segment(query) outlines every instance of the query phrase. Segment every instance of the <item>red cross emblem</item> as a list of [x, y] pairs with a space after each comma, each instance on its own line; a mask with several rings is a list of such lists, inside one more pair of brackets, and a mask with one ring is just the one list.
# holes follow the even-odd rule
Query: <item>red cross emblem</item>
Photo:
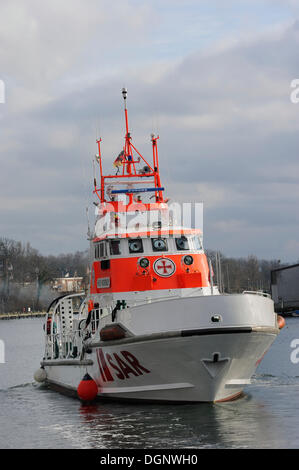
[[176, 267], [174, 262], [170, 259], [166, 258], [160, 258], [155, 261], [153, 266], [154, 270], [159, 276], [164, 277], [168, 277], [172, 275], [175, 271]]

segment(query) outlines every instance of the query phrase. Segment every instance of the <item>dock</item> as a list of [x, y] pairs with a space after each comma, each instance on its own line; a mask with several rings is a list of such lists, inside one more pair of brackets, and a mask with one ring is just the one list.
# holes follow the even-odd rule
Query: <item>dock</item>
[[47, 312], [27, 312], [23, 313], [21, 312], [17, 312], [15, 313], [8, 313], [0, 314], [0, 320], [20, 319], [21, 318], [30, 318], [45, 317], [46, 313]]

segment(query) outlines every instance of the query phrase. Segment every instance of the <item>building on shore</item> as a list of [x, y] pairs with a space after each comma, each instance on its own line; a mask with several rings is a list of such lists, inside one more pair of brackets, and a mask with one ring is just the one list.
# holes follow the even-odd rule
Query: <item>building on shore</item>
[[55, 278], [53, 283], [52, 288], [53, 289], [60, 293], [64, 293], [79, 292], [84, 290], [84, 281], [83, 277], [77, 277], [79, 276], [72, 277], [67, 276], [59, 278]]

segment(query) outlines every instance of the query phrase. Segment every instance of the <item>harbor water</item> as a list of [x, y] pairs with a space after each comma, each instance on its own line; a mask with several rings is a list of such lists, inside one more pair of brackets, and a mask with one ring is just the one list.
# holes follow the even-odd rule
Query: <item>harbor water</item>
[[198, 404], [180, 405], [105, 403], [98, 402], [91, 406], [84, 405], [78, 400], [61, 395], [33, 382], [33, 375], [38, 367], [43, 354], [43, 319], [39, 318], [4, 320], [0, 321], [0, 338], [5, 354], [0, 363], [0, 449], [34, 448], [97, 449], [169, 449], [236, 448], [299, 448], [299, 362], [296, 364], [296, 340], [299, 348], [299, 318], [286, 318], [286, 325], [260, 364], [250, 386], [246, 387], [244, 397], [235, 401], [216, 404]]

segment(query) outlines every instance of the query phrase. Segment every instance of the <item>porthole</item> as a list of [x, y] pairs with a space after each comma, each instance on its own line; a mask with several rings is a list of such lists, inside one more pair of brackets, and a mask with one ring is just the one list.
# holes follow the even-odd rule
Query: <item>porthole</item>
[[139, 265], [143, 268], [148, 268], [150, 263], [148, 258], [141, 258], [139, 261]]
[[184, 263], [189, 266], [190, 265], [194, 264], [193, 263], [193, 257], [190, 255], [188, 255], [184, 257]]

